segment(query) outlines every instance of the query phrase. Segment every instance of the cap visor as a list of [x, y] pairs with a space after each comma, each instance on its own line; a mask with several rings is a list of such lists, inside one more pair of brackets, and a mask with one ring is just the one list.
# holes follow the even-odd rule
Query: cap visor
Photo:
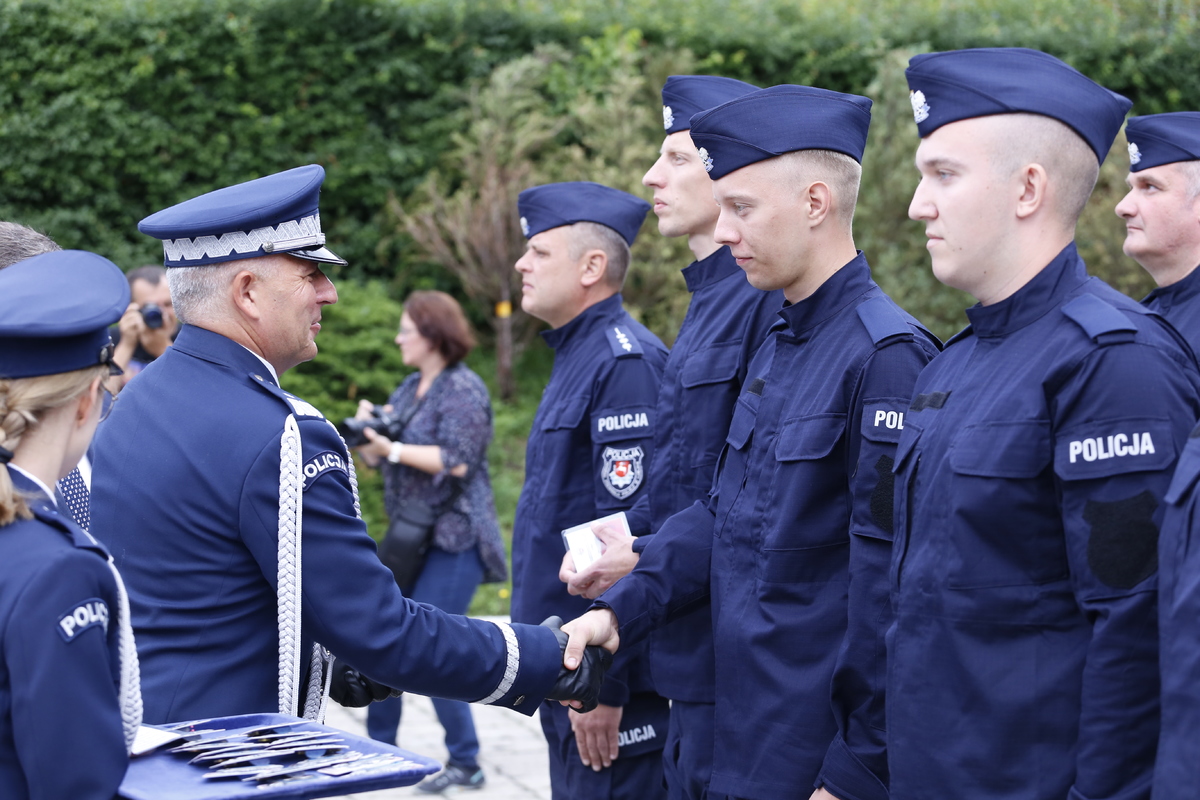
[[312, 248], [287, 251], [283, 254], [285, 254], [312, 261], [326, 263], [341, 265], [346, 265], [349, 263], [341, 258], [325, 247]]

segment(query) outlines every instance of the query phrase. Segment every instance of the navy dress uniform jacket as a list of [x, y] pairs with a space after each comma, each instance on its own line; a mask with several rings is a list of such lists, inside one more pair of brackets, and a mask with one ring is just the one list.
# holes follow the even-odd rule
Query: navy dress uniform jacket
[[1181, 280], [1168, 286], [1157, 288], [1142, 300], [1143, 305], [1167, 319], [1182, 335], [1195, 353], [1200, 349], [1200, 268], [1197, 268]]
[[[628, 514], [632, 531], [639, 536], [656, 532], [670, 516], [707, 497], [736, 401], [753, 355], [765, 339], [784, 301], [781, 291], [762, 292], [751, 285], [725, 245], [706, 258], [692, 263], [682, 271], [692, 299], [665, 366], [657, 400], [654, 439], [649, 486]], [[706, 604], [656, 632], [649, 639], [649, 668], [656, 692], [670, 699], [695, 703], [715, 702], [714, 658], [710, 609]], [[644, 548], [646, 540], [634, 546]]]
[[1164, 496], [1180, 445], [1200, 411], [1195, 360], [1173, 329], [1087, 272], [1072, 243], [1029, 283], [1003, 302], [968, 309], [970, 324], [922, 374], [906, 419], [896, 462], [896, 539], [891, 579], [895, 622], [889, 634], [887, 708], [891, 793], [896, 800], [939, 797], [1088, 800], [1145, 797], [1148, 793], [1159, 719], [1156, 623], [1156, 546]]
[[[304, 470], [302, 534], [302, 653], [308, 653], [314, 639], [376, 681], [407, 691], [465, 701], [480, 701], [511, 678], [511, 685], [496, 702], [531, 715], [555, 681], [561, 665], [560, 648], [550, 630], [514, 627], [519, 650], [508, 653], [500, 626], [453, 615], [404, 599], [355, 511], [345, 448], [334, 427], [316, 409], [279, 388], [259, 357], [232, 340], [201, 328], [185, 325], [173, 347], [123, 390], [119, 402], [96, 436], [91, 509], [94, 534], [111, 549], [127, 583], [140, 658], [146, 721], [152, 723], [278, 710], [277, 550], [281, 431], [289, 414], [295, 415], [301, 435]], [[520, 659], [516, 674], [505, 675], [509, 656]]]
[[15, 488], [26, 495], [35, 518], [0, 527], [0, 742], [0, 795], [7, 800], [112, 800], [128, 766], [119, 700], [118, 591], [105, 550], [59, 513], [41, 487], [13, 469], [9, 470]]
[[716, 649], [716, 742], [711, 793], [763, 800], [804, 797], [818, 781], [843, 800], [883, 800], [887, 797], [883, 723], [883, 636], [888, 616], [887, 572], [891, 547], [891, 465], [916, 375], [938, 350], [938, 342], [875, 285], [861, 253], [804, 300], [781, 310], [782, 319], [752, 360], [730, 425], [712, 496], [669, 519], [647, 545], [637, 568], [597, 600], [598, 607], [611, 607], [619, 620], [622, 647], [639, 641], [652, 629], [710, 597]]

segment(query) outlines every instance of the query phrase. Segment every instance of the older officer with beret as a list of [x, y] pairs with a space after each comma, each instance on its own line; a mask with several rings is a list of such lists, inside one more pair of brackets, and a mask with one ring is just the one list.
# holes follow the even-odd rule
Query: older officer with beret
[[[514, 520], [512, 619], [519, 621], [539, 620], [549, 615], [574, 616], [587, 607], [587, 600], [570, 596], [558, 577], [563, 553], [562, 529], [628, 509], [644, 494], [656, 420], [654, 403], [668, 349], [624, 310], [620, 293], [630, 261], [629, 250], [650, 207], [645, 201], [623, 192], [588, 181], [536, 186], [519, 194], [518, 209], [528, 245], [516, 268], [522, 278], [522, 309], [553, 326], [541, 335], [555, 352], [554, 368], [539, 405], [527, 446], [525, 481]], [[599, 708], [585, 716], [552, 703], [543, 704], [541, 721], [550, 749], [551, 784], [554, 798], [643, 800], [662, 794], [662, 748], [668, 713], [667, 702], [652, 691], [641, 660], [621, 658], [602, 687]]]
[[896, 620], [889, 634], [887, 721], [892, 799], [937, 798], [1131, 798], [1148, 796], [1159, 717], [1155, 612], [1158, 531], [1165, 492], [1180, 448], [1200, 410], [1197, 370], [1186, 343], [1161, 319], [1088, 274], [1073, 242], [1075, 225], [1130, 103], [1051, 56], [1027, 49], [982, 49], [918, 55], [906, 72], [921, 143], [915, 157], [921, 178], [908, 213], [925, 224], [934, 275], [980, 301], [966, 312], [971, 323], [922, 374], [905, 421], [896, 463], [896, 527], [891, 587]]
[[[751, 358], [763, 341], [784, 300], [780, 291], [763, 292], [750, 284], [726, 245], [718, 244], [713, 237], [718, 215], [711, 184], [689, 132], [694, 114], [757, 90], [756, 86], [729, 78], [701, 75], [669, 76], [661, 91], [666, 135], [657, 160], [641, 180], [654, 191], [653, 208], [661, 235], [686, 238], [696, 260], [682, 271], [691, 300], [665, 368], [657, 399], [651, 481], [629, 513], [631, 530], [640, 538], [615, 537], [600, 531], [608, 546], [602, 557], [578, 574], [568, 553], [563, 576], [571, 591], [593, 599], [634, 567], [649, 538], [672, 515], [705, 498]], [[671, 700], [670, 724], [662, 751], [669, 798], [703, 798], [711, 775], [713, 751], [714, 675], [711, 611], [707, 603], [651, 636], [647, 653], [655, 691]]]
[[1200, 262], [1200, 112], [1177, 112], [1129, 118], [1125, 132], [1129, 147], [1130, 171], [1127, 181], [1131, 189], [1114, 210], [1126, 223], [1125, 253], [1136, 260], [1154, 279], [1159, 287], [1142, 300], [1147, 307], [1165, 317], [1181, 332], [1195, 351], [1200, 349], [1200, 272], [1195, 271]]
[[716, 660], [715, 756], [709, 796], [772, 800], [804, 796], [816, 785], [816, 797], [861, 800], [887, 800], [883, 710], [884, 633], [889, 616], [887, 578], [892, 532], [892, 462], [912, 388], [919, 372], [938, 351], [939, 343], [874, 284], [865, 257], [853, 247], [852, 223], [872, 105], [866, 98], [800, 86], [778, 86], [744, 96], [693, 117], [691, 132], [720, 208], [715, 240], [727, 246], [752, 285], [765, 290], [781, 290], [788, 302], [766, 341], [753, 358], [734, 411], [711, 497], [668, 519], [647, 545], [636, 569], [598, 599], [599, 609], [564, 627], [572, 636], [568, 660], [582, 642], [628, 646], [705, 598], [711, 600]]
[[[172, 297], [183, 328], [174, 345], [123, 391], [116, 409], [97, 437], [92, 503], [93, 533], [113, 550], [128, 579], [141, 660], [147, 719], [154, 722], [271, 711], [320, 719], [330, 682], [355, 703], [387, 693], [375, 683], [453, 699], [503, 705], [531, 715], [543, 696], [593, 698], [599, 670], [589, 676], [561, 673], [559, 631], [456, 617], [405, 599], [378, 558], [359, 514], [352, 462], [334, 427], [311, 405], [280, 388], [277, 377], [316, 354], [322, 308], [338, 298], [321, 265], [344, 263], [325, 246], [317, 207], [323, 168], [305, 166], [197, 197], [144, 219], [139, 229], [163, 240]], [[366, 679], [342, 669], [341, 658], [361, 670]], [[332, 670], [328, 650], [340, 660]]]
[[126, 771], [129, 749], [141, 720], [138, 667], [124, 587], [107, 551], [71, 520], [51, 487], [73, 469], [87, 447], [102, 415], [106, 378], [115, 373], [108, 330], [129, 303], [129, 288], [121, 271], [104, 257], [80, 251], [58, 251], [32, 257], [0, 271], [0, 620], [0, 795], [7, 800], [111, 800]]

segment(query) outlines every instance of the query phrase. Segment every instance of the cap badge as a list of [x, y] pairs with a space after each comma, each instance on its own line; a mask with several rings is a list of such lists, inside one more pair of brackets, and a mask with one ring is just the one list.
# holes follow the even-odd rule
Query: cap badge
[[674, 123], [674, 116], [672, 108], [669, 106], [664, 105], [662, 110], [663, 112], [663, 122], [665, 130], [669, 130]]
[[910, 100], [914, 115], [915, 122], [919, 124], [928, 119], [930, 108], [922, 91], [916, 90], [910, 92]]
[[702, 147], [697, 151], [706, 172], [711, 172], [714, 166], [713, 161], [706, 148]]
[[1142, 156], [1138, 147], [1135, 143], [1131, 142], [1128, 145], [1129, 156], [1131, 165], [1136, 165], [1141, 161]]
[[520, 217], [520, 225], [523, 235], [527, 237], [529, 236], [530, 227], [528, 221], [526, 217]]

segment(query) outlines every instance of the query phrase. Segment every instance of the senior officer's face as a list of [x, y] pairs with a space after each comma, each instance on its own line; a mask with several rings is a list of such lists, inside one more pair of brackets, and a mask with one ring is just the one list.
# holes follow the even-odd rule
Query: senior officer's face
[[[1115, 208], [1115, 213], [1125, 221], [1127, 232], [1123, 248], [1126, 254], [1148, 268], [1167, 266], [1179, 255], [1192, 255], [1200, 245], [1200, 200], [1189, 171], [1180, 163], [1170, 163], [1129, 174], [1126, 181], [1131, 189]], [[1197, 264], [1188, 262], [1184, 268], [1191, 269]], [[1181, 276], [1169, 276], [1176, 280]]]
[[265, 336], [263, 355], [280, 374], [300, 363], [311, 360], [318, 353], [315, 338], [321, 327], [322, 306], [338, 302], [336, 288], [315, 262], [284, 255], [261, 257], [273, 260], [261, 277], [264, 295], [262, 324]]
[[642, 184], [653, 189], [653, 210], [657, 217], [659, 233], [666, 237], [689, 236], [710, 231], [716, 223], [718, 210], [712, 202], [712, 185], [688, 130], [668, 134], [660, 149], [660, 156], [642, 179]]
[[586, 254], [575, 260], [570, 259], [571, 226], [560, 226], [536, 234], [528, 240], [526, 252], [516, 263], [515, 268], [522, 278], [522, 310], [556, 328], [575, 318], [585, 291], [581, 281]]
[[786, 295], [789, 288], [802, 283], [812, 244], [808, 228], [800, 222], [805, 209], [801, 187], [797, 187], [790, 172], [781, 168], [778, 159], [769, 159], [742, 167], [713, 182], [712, 191], [720, 213], [713, 236], [718, 244], [727, 245], [752, 286], [765, 291], [783, 289]]
[[923, 222], [934, 275], [941, 283], [968, 292], [981, 301], [980, 293], [996, 279], [996, 259], [1005, 252], [1004, 236], [1009, 229], [1005, 222], [1012, 217], [1015, 199], [1007, 188], [1014, 182], [994, 168], [992, 153], [995, 146], [993, 117], [982, 117], [955, 122], [942, 126], [921, 141], [916, 154], [916, 165], [921, 177], [908, 210], [909, 218]]

